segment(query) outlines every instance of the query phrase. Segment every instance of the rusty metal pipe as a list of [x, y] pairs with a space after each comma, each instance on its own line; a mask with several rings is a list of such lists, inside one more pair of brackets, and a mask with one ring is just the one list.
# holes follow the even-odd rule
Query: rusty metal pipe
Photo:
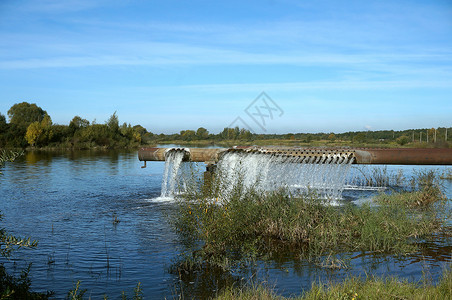
[[140, 161], [164, 161], [166, 152], [170, 149], [177, 151], [185, 151], [184, 161], [213, 163], [217, 162], [222, 154], [231, 151], [239, 151], [293, 157], [313, 157], [317, 158], [326, 155], [331, 155], [338, 154], [344, 157], [353, 158], [353, 163], [360, 164], [389, 164], [412, 165], [452, 165], [452, 149], [439, 149], [413, 148], [391, 149], [380, 149], [362, 148], [358, 149], [340, 148], [311, 148], [289, 147], [236, 147], [232, 148], [219, 148], [215, 149], [197, 148], [141, 148], [138, 152], [138, 157]]
[[442, 148], [400, 148], [398, 149], [355, 149], [354, 152], [357, 164], [387, 164], [410, 165], [452, 165], [452, 149]]
[[222, 149], [218, 148], [214, 149], [198, 148], [141, 148], [138, 152], [138, 157], [140, 161], [165, 161], [165, 156], [166, 152], [170, 150], [183, 151], [187, 152], [184, 158], [185, 161], [200, 162], [215, 162], [219, 159], [218, 155], [228, 149]]

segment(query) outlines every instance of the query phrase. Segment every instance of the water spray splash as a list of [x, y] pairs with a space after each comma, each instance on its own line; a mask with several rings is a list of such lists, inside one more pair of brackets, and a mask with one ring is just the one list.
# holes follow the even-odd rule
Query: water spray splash
[[169, 150], [165, 156], [165, 168], [163, 178], [162, 180], [161, 195], [162, 198], [172, 198], [176, 193], [177, 184], [178, 176], [181, 164], [183, 159], [185, 155], [185, 151]]
[[[300, 156], [280, 155], [271, 153], [234, 151], [223, 154], [217, 163], [214, 178], [220, 185], [221, 194], [225, 197], [239, 184], [246, 188], [252, 188], [267, 191], [285, 188], [295, 194], [299, 194], [314, 191], [324, 198], [333, 200], [340, 199], [345, 185], [345, 181], [353, 158], [345, 154], [327, 154], [315, 156]], [[183, 160], [187, 152], [182, 149], [170, 149], [165, 156], [165, 169], [162, 182], [161, 197], [166, 198], [173, 198], [187, 182]]]
[[317, 192], [320, 196], [329, 199], [340, 199], [345, 185], [345, 180], [353, 159], [346, 155], [336, 154], [330, 154], [319, 156], [306, 157], [284, 156], [261, 153], [230, 152], [223, 155], [217, 165], [217, 173], [225, 183], [223, 187], [225, 194], [229, 193], [233, 186], [240, 183], [246, 188], [252, 187], [261, 190], [274, 190], [280, 188], [286, 188], [295, 193], [302, 193], [313, 190]]

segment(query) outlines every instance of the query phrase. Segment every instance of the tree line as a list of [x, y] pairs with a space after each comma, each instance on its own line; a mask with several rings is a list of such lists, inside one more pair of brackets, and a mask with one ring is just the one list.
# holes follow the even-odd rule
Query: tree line
[[100, 147], [107, 148], [132, 148], [144, 144], [153, 144], [169, 141], [193, 142], [200, 141], [207, 141], [212, 143], [226, 141], [245, 141], [249, 142], [263, 140], [283, 140], [304, 143], [308, 143], [322, 141], [327, 143], [344, 142], [350, 144], [387, 144], [396, 143], [400, 145], [405, 145], [411, 143], [428, 143], [443, 147], [449, 147], [449, 143], [452, 132], [451, 128], [414, 129], [399, 131], [390, 130], [370, 131], [352, 131], [341, 133], [298, 133], [276, 134], [256, 134], [242, 128], [224, 128], [219, 134], [211, 134], [206, 128], [201, 127], [196, 130], [183, 130], [178, 133], [170, 134], [154, 134], [139, 124], [133, 126], [129, 123], [124, 123], [120, 125], [118, 117], [115, 111], [104, 123], [91, 122], [79, 116], [74, 116], [68, 125], [54, 124], [49, 114], [35, 103], [22, 102], [13, 105], [7, 112], [9, 123], [4, 115], [0, 113], [0, 147], [18, 148], [35, 147], [40, 148], [47, 147], [85, 149]]
[[61, 147], [85, 149], [86, 148], [100, 147], [113, 148], [134, 147], [141, 144], [141, 139], [147, 132], [144, 128], [138, 125], [133, 127], [129, 124], [125, 123], [120, 125], [116, 112], [112, 114], [106, 122], [102, 124], [91, 122], [79, 116], [75, 116], [68, 125], [64, 125], [54, 124], [49, 114], [35, 103], [22, 102], [13, 105], [7, 112], [9, 123], [7, 123], [5, 116], [0, 113], [0, 147], [20, 148], [33, 147]]

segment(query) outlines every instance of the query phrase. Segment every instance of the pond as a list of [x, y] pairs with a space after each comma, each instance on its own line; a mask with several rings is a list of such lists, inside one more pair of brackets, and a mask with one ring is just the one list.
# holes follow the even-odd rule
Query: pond
[[[451, 263], [452, 240], [439, 237], [436, 241], [423, 244], [419, 253], [404, 257], [378, 256], [365, 253], [350, 253], [350, 269], [328, 269], [309, 262], [284, 255], [269, 263], [258, 262], [251, 268], [225, 273], [211, 271], [182, 276], [168, 271], [185, 249], [167, 221], [176, 210], [173, 202], [160, 200], [161, 184], [164, 168], [164, 162], [150, 162], [143, 170], [135, 152], [108, 151], [104, 152], [80, 151], [64, 153], [29, 152], [15, 162], [6, 165], [0, 178], [0, 210], [5, 215], [1, 225], [14, 235], [31, 237], [39, 242], [37, 249], [16, 251], [10, 260], [1, 259], [8, 271], [18, 274], [32, 262], [30, 275], [33, 289], [37, 291], [53, 290], [56, 298], [64, 298], [79, 279], [83, 289], [88, 289], [86, 295], [94, 299], [102, 298], [106, 294], [111, 299], [119, 299], [122, 291], [132, 296], [134, 287], [140, 282], [145, 296], [149, 299], [176, 298], [182, 293], [187, 297], [203, 298], [214, 295], [223, 285], [247, 280], [251, 277], [261, 282], [266, 282], [280, 294], [286, 296], [301, 293], [320, 280], [339, 280], [350, 275], [362, 275], [371, 273], [377, 275], [395, 275], [412, 280], [419, 280], [426, 276], [435, 282], [445, 266]], [[371, 196], [375, 191], [358, 192], [353, 190], [343, 192], [347, 201], [356, 201]], [[439, 167], [404, 166], [404, 171], [408, 174], [414, 169]], [[443, 181], [451, 198], [452, 186], [450, 181]], [[402, 166], [392, 166], [387, 169], [396, 170]], [[440, 167], [441, 172], [447, 167]]]

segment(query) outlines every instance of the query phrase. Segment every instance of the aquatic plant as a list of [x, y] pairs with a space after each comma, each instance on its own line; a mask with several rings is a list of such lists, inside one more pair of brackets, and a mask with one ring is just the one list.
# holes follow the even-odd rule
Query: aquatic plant
[[[85, 299], [84, 297], [85, 293], [89, 290], [85, 289], [81, 289], [81, 282], [79, 279], [75, 284], [73, 289], [68, 292], [68, 294], [67, 299], [72, 300], [80, 300]], [[131, 299], [135, 300], [140, 300], [144, 299], [143, 293], [140, 282], [138, 282], [136, 286], [133, 290], [133, 296]], [[121, 299], [124, 300], [130, 299], [130, 298], [127, 297], [127, 293], [123, 290], [121, 293]], [[104, 294], [104, 299], [108, 299], [109, 298], [105, 295]], [[88, 298], [91, 299], [91, 297]]]
[[269, 300], [281, 300], [288, 299], [309, 300], [314, 299], [318, 300], [325, 299], [345, 299], [349, 300], [366, 299], [373, 299], [377, 300], [384, 299], [450, 299], [452, 296], [452, 270], [449, 268], [444, 270], [439, 282], [436, 286], [423, 280], [418, 282], [410, 282], [393, 277], [388, 277], [384, 278], [372, 276], [367, 276], [366, 278], [354, 277], [349, 277], [342, 282], [336, 283], [331, 282], [327, 283], [320, 282], [313, 285], [311, 289], [298, 297], [285, 297], [279, 296], [269, 287], [262, 285], [252, 285], [244, 288], [240, 288], [232, 286], [226, 288], [217, 295], [216, 300], [260, 299]]
[[[434, 170], [422, 171], [415, 172], [410, 181], [410, 190], [405, 189], [400, 191], [394, 191], [391, 193], [381, 193], [373, 199], [376, 203], [394, 206], [404, 206], [410, 208], [426, 208], [431, 206], [436, 203], [447, 201], [445, 194], [443, 192], [443, 188], [440, 180], [440, 176]], [[438, 210], [436, 211], [444, 212], [444, 210]]]
[[[229, 192], [218, 194], [217, 183], [213, 183], [213, 188], [201, 190], [189, 189], [186, 194], [178, 200], [178, 212], [172, 221], [175, 229], [187, 243], [193, 253], [192, 268], [197, 263], [207, 263], [227, 268], [240, 261], [256, 258], [266, 259], [288, 250], [301, 257], [311, 258], [332, 253], [348, 251], [361, 251], [384, 252], [396, 254], [405, 254], [417, 250], [413, 239], [424, 238], [443, 229], [446, 221], [442, 216], [432, 213], [421, 213], [414, 215], [405, 206], [383, 205], [376, 206], [369, 203], [357, 206], [351, 204], [340, 207], [330, 206], [328, 200], [319, 198], [314, 192], [293, 195], [287, 190], [264, 191], [244, 185], [240, 178], [232, 186], [228, 187]], [[429, 190], [433, 186], [419, 182], [418, 184]]]
[[20, 300], [27, 299], [49, 299], [53, 296], [53, 292], [40, 293], [31, 291], [31, 281], [29, 277], [29, 273], [31, 264], [26, 269], [22, 271], [19, 277], [13, 276], [7, 273], [5, 267], [0, 263], [0, 299], [16, 299]]
[[[5, 162], [12, 162], [18, 157], [22, 155], [23, 155], [23, 151], [14, 151], [0, 149], [0, 168], [2, 168], [3, 167]], [[0, 174], [2, 174], [1, 170], [0, 169]]]
[[67, 298], [70, 300], [79, 300], [83, 299], [84, 294], [88, 291], [85, 289], [80, 289], [81, 282], [79, 279], [75, 284], [74, 288], [68, 292]]

